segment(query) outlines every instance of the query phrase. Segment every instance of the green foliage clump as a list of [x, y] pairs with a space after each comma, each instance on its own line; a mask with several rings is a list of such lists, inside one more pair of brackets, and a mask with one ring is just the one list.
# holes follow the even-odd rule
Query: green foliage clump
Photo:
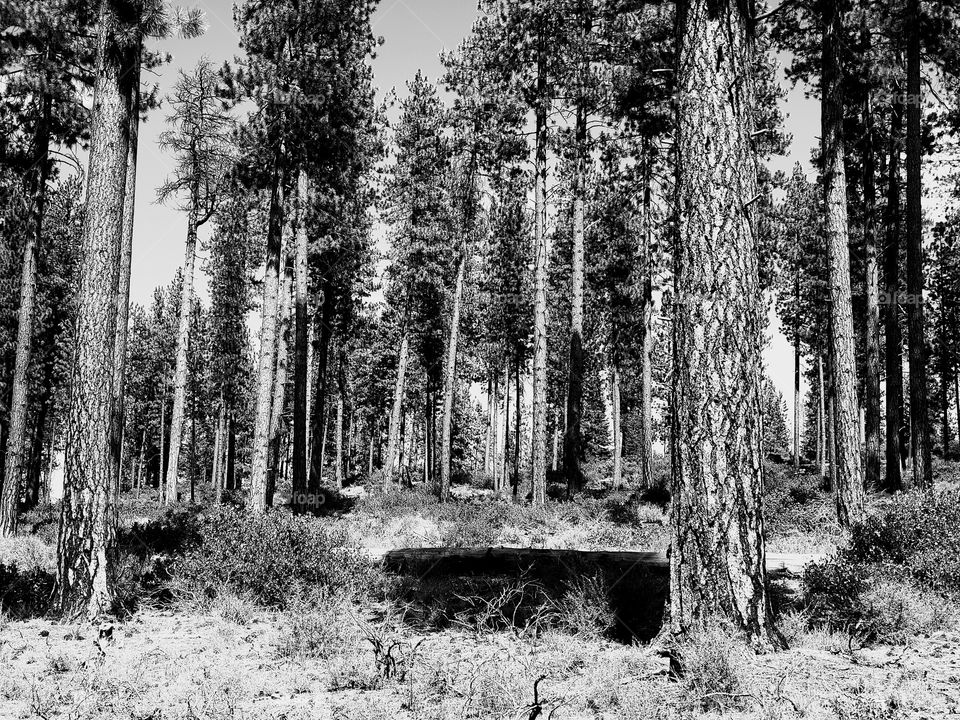
[[250, 516], [236, 510], [224, 508], [200, 518], [197, 544], [174, 563], [170, 573], [190, 592], [213, 597], [222, 589], [253, 599], [262, 606], [284, 608], [307, 597], [341, 593], [350, 596], [372, 591], [375, 574], [372, 564], [352, 545], [342, 530], [319, 520], [276, 511], [260, 516]]

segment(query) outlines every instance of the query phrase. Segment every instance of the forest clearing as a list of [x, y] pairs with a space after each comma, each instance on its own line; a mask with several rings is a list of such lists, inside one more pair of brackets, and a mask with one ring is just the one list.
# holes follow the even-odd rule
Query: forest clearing
[[954, 331], [960, 322], [960, 10], [941, 0], [194, 0], [7, 0], [0, 5], [0, 496], [0, 717], [77, 720], [701, 718], [931, 719], [960, 714], [960, 343]]

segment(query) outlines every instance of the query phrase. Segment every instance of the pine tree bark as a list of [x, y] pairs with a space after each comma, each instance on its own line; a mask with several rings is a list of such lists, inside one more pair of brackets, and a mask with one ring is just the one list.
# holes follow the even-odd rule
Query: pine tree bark
[[885, 215], [884, 281], [885, 291], [884, 331], [885, 337], [885, 373], [886, 377], [885, 410], [886, 435], [885, 442], [885, 468], [883, 488], [887, 493], [894, 493], [903, 489], [901, 459], [900, 430], [903, 420], [902, 333], [900, 323], [900, 186], [899, 182], [900, 164], [900, 138], [902, 130], [902, 105], [895, 101], [891, 109], [891, 119], [887, 193]]
[[907, 68], [906, 205], [908, 353], [909, 360], [911, 438], [913, 461], [913, 482], [918, 487], [932, 486], [931, 439], [928, 407], [927, 372], [927, 358], [925, 330], [923, 232], [922, 228], [921, 125], [921, 98], [920, 8], [918, 0], [908, 0], [906, 28], [907, 38]]
[[255, 513], [262, 513], [267, 509], [269, 432], [271, 423], [277, 336], [277, 320], [283, 220], [283, 175], [279, 166], [282, 159], [276, 157], [268, 224], [265, 273], [264, 277], [256, 408], [254, 428], [248, 508]]
[[534, 318], [532, 408], [532, 444], [531, 471], [532, 501], [534, 505], [544, 505], [546, 496], [546, 454], [547, 450], [546, 419], [548, 313], [546, 292], [548, 269], [548, 240], [546, 230], [547, 135], [547, 121], [548, 101], [546, 87], [546, 58], [542, 46], [538, 58], [537, 85], [535, 168], [535, 208], [534, 267]]
[[441, 440], [441, 457], [440, 502], [449, 501], [451, 465], [452, 420], [456, 381], [458, 347], [461, 310], [468, 256], [468, 248], [465, 240], [462, 248], [454, 291], [450, 329], [445, 369], [443, 410]]
[[826, 428], [826, 407], [824, 377], [823, 360], [822, 353], [818, 351], [817, 359], [818, 373], [818, 425], [817, 448], [817, 465], [821, 482], [825, 482], [827, 477]]
[[71, 376], [71, 393], [67, 421], [64, 493], [61, 506], [55, 598], [61, 612], [68, 617], [84, 616], [91, 622], [112, 610], [114, 591], [115, 528], [110, 507], [113, 478], [110, 443], [114, 382], [113, 366], [116, 324], [116, 290], [120, 272], [124, 194], [129, 136], [129, 109], [126, 83], [131, 82], [122, 60], [130, 55], [116, 44], [124, 37], [117, 0], [100, 0], [99, 25], [86, 202], [82, 234], [74, 355]]
[[838, 520], [841, 526], [847, 526], [860, 520], [864, 513], [864, 478], [862, 465], [849, 265], [849, 247], [843, 126], [844, 101], [840, 60], [842, 25], [839, 3], [824, 2], [822, 50], [822, 147], [828, 277], [830, 297], [831, 377], [833, 386], [835, 447], [837, 478], [835, 497]]
[[316, 452], [316, 447], [311, 453], [310, 463], [309, 492], [314, 494], [318, 492], [323, 479], [325, 455], [323, 450], [325, 446], [327, 425], [327, 395], [328, 381], [327, 372], [334, 306], [332, 294], [325, 283], [320, 301], [317, 322], [319, 326], [314, 332], [317, 337], [315, 383], [311, 399], [311, 421], [313, 441], [315, 447], [318, 441], [321, 447], [321, 452]]
[[123, 231], [121, 251], [121, 265], [116, 297], [117, 311], [116, 339], [114, 353], [114, 398], [113, 423], [111, 432], [112, 451], [118, 493], [122, 470], [121, 460], [125, 422], [126, 363], [129, 325], [129, 305], [135, 211], [135, 199], [139, 128], [141, 108], [140, 85], [142, 58], [142, 39], [137, 37], [131, 73], [129, 131], [123, 217]]
[[564, 441], [564, 462], [569, 496], [579, 492], [584, 484], [580, 463], [582, 452], [581, 422], [584, 366], [583, 336], [584, 314], [584, 219], [586, 184], [585, 180], [586, 166], [587, 118], [581, 102], [577, 109], [576, 134], [576, 163], [573, 182], [573, 198], [571, 280], [571, 319], [568, 366], [567, 409], [567, 424]]
[[343, 351], [341, 346], [337, 353], [337, 397], [336, 416], [334, 432], [335, 442], [335, 480], [337, 488], [343, 488], [344, 482], [344, 420], [346, 383], [345, 379]]
[[394, 488], [393, 474], [400, 432], [400, 427], [404, 396], [405, 378], [409, 354], [409, 342], [408, 333], [405, 328], [402, 335], [394, 397], [390, 420], [387, 455], [383, 470], [384, 482], [384, 490], [389, 491]]
[[756, 197], [755, 158], [751, 144], [753, 99], [751, 22], [738, 3], [708, 0], [686, 0], [678, 6], [679, 54], [677, 105], [677, 182], [679, 226], [676, 249], [675, 402], [670, 559], [670, 627], [679, 636], [705, 626], [714, 615], [727, 615], [754, 644], [764, 646], [783, 644], [773, 625], [766, 579], [763, 510], [762, 430], [760, 417], [761, 351], [764, 312], [760, 288], [756, 244], [749, 207]]
[[293, 470], [292, 477], [293, 509], [298, 512], [303, 510], [303, 500], [308, 488], [308, 441], [309, 423], [308, 410], [309, 366], [308, 267], [308, 240], [306, 220], [310, 194], [309, 180], [305, 171], [301, 168], [298, 175], [297, 198], [297, 210], [298, 214], [295, 241], [295, 316], [293, 438]]
[[611, 371], [611, 384], [613, 431], [613, 461], [612, 484], [614, 489], [622, 489], [622, 446], [621, 423], [620, 370], [614, 362]]
[[37, 250], [42, 239], [43, 220], [46, 204], [46, 189], [49, 166], [50, 125], [52, 110], [52, 98], [49, 92], [43, 92], [40, 98], [40, 112], [33, 142], [33, 163], [26, 187], [32, 196], [32, 209], [31, 228], [24, 240], [20, 284], [16, 347], [5, 453], [4, 472], [0, 489], [0, 537], [9, 537], [16, 534], [20, 494], [24, 482], [28, 404], [29, 372], [32, 353], [37, 277]]
[[[879, 273], [877, 239], [876, 209], [877, 193], [876, 187], [875, 166], [872, 98], [868, 91], [863, 104], [864, 140], [862, 148], [863, 180], [866, 315], [865, 320], [865, 437], [865, 481], [868, 488], [878, 488], [881, 484], [881, 417], [879, 317]], [[862, 34], [869, 46], [870, 34], [864, 19]]]
[[165, 485], [164, 504], [175, 504], [178, 500], [179, 461], [182, 443], [188, 367], [188, 357], [191, 313], [193, 304], [193, 292], [198, 223], [199, 187], [198, 179], [191, 188], [191, 205], [189, 211], [187, 237], [183, 270], [176, 345], [176, 362], [174, 375], [173, 406], [171, 417], [169, 452]]
[[274, 377], [273, 394], [269, 434], [270, 461], [268, 469], [267, 507], [272, 507], [281, 469], [282, 449], [282, 418], [285, 407], [288, 370], [290, 315], [290, 299], [293, 280], [293, 271], [289, 259], [286, 240], [283, 240], [281, 254], [284, 259], [283, 264], [283, 279], [279, 289], [276, 361]]
[[641, 383], [640, 402], [641, 421], [638, 448], [641, 487], [648, 488], [653, 485], [652, 462], [652, 381], [653, 319], [654, 306], [653, 297], [653, 276], [652, 237], [653, 225], [651, 207], [651, 167], [652, 157], [649, 141], [645, 141], [644, 159], [643, 222], [642, 273], [643, 293], [642, 297], [641, 330], [642, 334], [640, 379]]

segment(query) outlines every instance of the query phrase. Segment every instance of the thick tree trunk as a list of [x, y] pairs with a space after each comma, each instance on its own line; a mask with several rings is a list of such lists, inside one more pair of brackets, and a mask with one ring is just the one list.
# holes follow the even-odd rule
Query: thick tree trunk
[[267, 506], [269, 432], [273, 408], [274, 374], [276, 361], [277, 327], [277, 318], [284, 204], [282, 191], [283, 185], [283, 175], [280, 169], [281, 157], [275, 159], [275, 175], [271, 196], [268, 226], [260, 337], [260, 349], [257, 382], [257, 393], [248, 506], [253, 513], [263, 513]]
[[735, 3], [688, 0], [677, 8], [680, 33], [677, 115], [679, 230], [676, 252], [678, 301], [675, 317], [675, 405], [671, 525], [670, 626], [674, 634], [686, 634], [706, 625], [714, 615], [727, 615], [753, 643], [761, 646], [782, 644], [773, 624], [766, 579], [763, 510], [762, 430], [760, 418], [761, 352], [764, 312], [759, 280], [756, 242], [749, 212], [756, 193], [756, 161], [751, 145], [753, 99], [751, 22]]
[[919, 0], [907, 0], [907, 68], [906, 199], [907, 279], [907, 297], [911, 435], [913, 461], [913, 483], [920, 488], [932, 486], [931, 437], [928, 414], [927, 359], [925, 332], [924, 285], [924, 263], [922, 237], [922, 188], [921, 165], [922, 158], [921, 117], [921, 70]]
[[117, 488], [119, 489], [125, 420], [126, 365], [129, 323], [129, 303], [135, 211], [135, 199], [139, 128], [141, 107], [140, 90], [142, 39], [137, 38], [128, 99], [130, 104], [129, 131], [124, 202], [120, 273], [117, 288], [117, 322], [114, 355], [114, 403], [111, 435], [112, 451]]
[[400, 437], [400, 427], [404, 395], [404, 385], [409, 353], [409, 342], [408, 333], [405, 328], [402, 334], [394, 396], [389, 429], [387, 456], [383, 470], [384, 482], [384, 489], [390, 491], [394, 488], [393, 474], [398, 444]]
[[[879, 314], [879, 273], [877, 239], [876, 206], [877, 193], [876, 188], [872, 99], [868, 93], [863, 105], [863, 118], [865, 133], [862, 149], [863, 167], [863, 182], [866, 308], [865, 327], [865, 434], [865, 480], [867, 487], [872, 489], [881, 486], [881, 416]], [[869, 32], [864, 23], [863, 35], [869, 44]]]
[[495, 426], [493, 419], [493, 383], [490, 371], [488, 370], [487, 386], [486, 395], [486, 421], [484, 451], [484, 460], [483, 471], [485, 476], [490, 476], [492, 467], [491, 455], [492, 445], [492, 433]]
[[308, 488], [308, 435], [309, 429], [308, 400], [310, 357], [308, 302], [308, 240], [306, 220], [310, 194], [307, 174], [302, 168], [298, 175], [297, 202], [297, 225], [295, 239], [295, 305], [294, 380], [292, 506], [298, 512], [303, 510], [303, 500]]
[[125, 180], [129, 137], [128, 68], [122, 67], [122, 59], [130, 55], [115, 44], [122, 35], [117, 0], [101, 0], [99, 26], [86, 203], [81, 243], [78, 299], [65, 456], [65, 476], [58, 543], [56, 598], [61, 612], [68, 617], [86, 616], [91, 622], [113, 610], [115, 533], [110, 505], [114, 477], [110, 446], [114, 381], [113, 367], [116, 324], [116, 289], [119, 278]]
[[822, 129], [823, 182], [826, 213], [825, 220], [829, 290], [830, 294], [831, 378], [834, 390], [831, 394], [835, 402], [834, 422], [837, 481], [835, 497], [838, 520], [843, 527], [862, 519], [864, 511], [864, 478], [862, 465], [849, 265], [849, 250], [843, 122], [844, 102], [839, 52], [842, 33], [840, 6], [836, 3], [825, 3], [823, 20]]
[[171, 417], [170, 440], [165, 489], [164, 504], [175, 504], [178, 498], [179, 460], [182, 442], [188, 368], [188, 350], [191, 314], [193, 303], [193, 291], [197, 236], [199, 186], [195, 185], [191, 194], [192, 198], [188, 221], [188, 228], [182, 279], [176, 347], [176, 363], [174, 377], [173, 400], [173, 408]]
[[559, 410], [557, 406], [554, 406], [553, 411], [553, 436], [552, 459], [551, 468], [553, 472], [557, 472], [558, 468], [559, 452], [559, 431], [560, 427], [559, 422]]
[[[521, 461], [520, 457], [521, 439], [521, 377], [519, 352], [517, 352], [514, 365], [515, 402], [514, 423], [514, 439], [513, 448], [514, 456], [513, 463], [514, 473], [512, 482], [515, 499], [528, 497], [528, 492], [522, 492], [521, 483]], [[529, 490], [531, 498], [533, 492], [532, 481]]]
[[445, 368], [441, 448], [440, 502], [445, 502], [449, 500], [450, 487], [452, 426], [453, 408], [456, 385], [457, 358], [461, 309], [468, 256], [468, 248], [465, 241], [462, 248], [454, 292], [450, 330]]
[[546, 419], [548, 315], [547, 299], [548, 253], [548, 239], [546, 229], [547, 137], [547, 125], [548, 101], [546, 87], [546, 59], [542, 46], [538, 61], [536, 122], [535, 191], [535, 230], [533, 259], [534, 263], [534, 320], [532, 403], [532, 445], [531, 468], [532, 501], [535, 506], [544, 504], [546, 496], [546, 454], [547, 450]]
[[799, 339], [795, 339], [794, 348], [794, 431], [793, 435], [794, 467], [796, 475], [799, 477], [801, 456], [801, 358]]
[[281, 253], [283, 259], [283, 279], [279, 290], [276, 362], [274, 375], [273, 396], [269, 431], [270, 463], [268, 469], [267, 505], [272, 508], [274, 496], [280, 476], [282, 456], [282, 419], [286, 401], [286, 390], [287, 386], [290, 325], [290, 301], [293, 282], [293, 269], [289, 261], [288, 249], [284, 247]]
[[900, 188], [899, 184], [900, 162], [900, 138], [902, 127], [902, 105], [895, 101], [891, 110], [890, 144], [889, 153], [887, 199], [885, 212], [886, 240], [884, 251], [885, 310], [884, 317], [886, 389], [885, 398], [885, 418], [886, 426], [884, 490], [892, 494], [902, 489], [902, 477], [900, 433], [904, 414], [903, 399], [902, 334], [899, 317], [900, 313]]
[[0, 537], [12, 536], [16, 533], [20, 494], [24, 481], [28, 405], [29, 373], [32, 352], [37, 273], [36, 263], [38, 247], [42, 239], [43, 217], [45, 212], [52, 99], [49, 93], [44, 93], [40, 100], [41, 107], [33, 144], [33, 164], [27, 185], [33, 197], [31, 228], [24, 240], [20, 284], [16, 347], [5, 457], [4, 473], [0, 490]]
[[567, 403], [567, 424], [564, 441], [564, 462], [567, 479], [568, 494], [572, 495], [582, 489], [583, 479], [580, 463], [582, 452], [581, 423], [584, 367], [583, 335], [584, 315], [584, 218], [586, 183], [585, 179], [586, 167], [587, 118], [581, 104], [577, 110], [576, 135], [576, 162], [573, 185], [573, 212], [571, 276], [572, 280], [571, 295], [571, 319], [568, 364]]

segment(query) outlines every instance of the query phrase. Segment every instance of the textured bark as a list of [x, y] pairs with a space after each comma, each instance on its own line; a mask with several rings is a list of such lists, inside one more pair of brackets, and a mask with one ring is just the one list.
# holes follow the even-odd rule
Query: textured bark
[[822, 147], [828, 275], [830, 297], [831, 379], [833, 385], [836, 476], [835, 498], [838, 520], [843, 527], [862, 519], [864, 511], [864, 482], [859, 424], [856, 367], [849, 267], [849, 250], [843, 122], [844, 102], [839, 52], [842, 33], [840, 5], [828, 1], [824, 6], [822, 72]]
[[294, 510], [301, 511], [303, 506], [300, 501], [307, 491], [308, 481], [308, 435], [309, 429], [308, 400], [310, 357], [308, 302], [308, 244], [306, 216], [309, 199], [309, 181], [305, 171], [301, 169], [298, 175], [297, 200], [298, 213], [294, 252], [295, 282], [294, 400], [293, 407], [293, 460], [292, 485]]
[[615, 489], [620, 489], [622, 485], [622, 445], [621, 422], [620, 377], [619, 368], [614, 364], [611, 370], [612, 419], [613, 435], [613, 461], [612, 484]]
[[794, 365], [794, 435], [793, 440], [794, 462], [795, 475], [799, 475], [800, 469], [801, 451], [800, 447], [801, 437], [801, 414], [800, 410], [801, 400], [801, 354], [799, 340], [795, 340]]
[[344, 419], [346, 383], [345, 378], [342, 346], [337, 353], [337, 394], [336, 417], [334, 430], [335, 446], [335, 480], [337, 488], [342, 488], [344, 483]]
[[191, 205], [189, 213], [187, 237], [183, 270], [176, 345], [176, 363], [174, 375], [173, 402], [170, 431], [170, 441], [165, 488], [164, 504], [175, 504], [178, 499], [179, 461], [182, 442], [188, 368], [188, 351], [192, 305], [197, 238], [199, 185], [195, 183], [191, 193]]
[[499, 492], [502, 493], [507, 487], [509, 475], [510, 454], [510, 364], [509, 357], [505, 357], [504, 362], [504, 406], [503, 443], [502, 456], [500, 464], [500, 479]]
[[886, 435], [885, 442], [885, 468], [883, 488], [886, 492], [893, 493], [903, 489], [902, 478], [900, 431], [903, 421], [902, 333], [899, 319], [900, 269], [900, 148], [902, 125], [902, 105], [894, 101], [891, 112], [890, 142], [888, 168], [888, 180], [885, 215], [884, 281], [885, 291], [884, 331], [885, 337], [885, 373], [886, 377], [885, 410]]
[[117, 289], [117, 322], [114, 355], [114, 402], [112, 431], [112, 451], [117, 494], [120, 486], [122, 468], [121, 459], [125, 421], [126, 364], [129, 324], [129, 303], [135, 211], [135, 199], [139, 128], [141, 107], [140, 88], [142, 41], [138, 39], [131, 72], [131, 85], [128, 99], [130, 104], [129, 135], [125, 188], [120, 272]]
[[913, 463], [913, 483], [920, 488], [932, 486], [931, 439], [928, 406], [926, 340], [925, 336], [924, 263], [922, 240], [921, 113], [921, 76], [919, 0], [907, 0], [907, 98], [906, 167], [906, 210], [908, 347], [909, 365], [911, 436]]
[[585, 178], [586, 164], [587, 118], [582, 106], [578, 108], [575, 139], [577, 156], [573, 184], [573, 211], [571, 275], [571, 319], [568, 364], [567, 403], [567, 424], [564, 441], [564, 462], [569, 495], [577, 492], [583, 487], [583, 476], [580, 464], [582, 452], [582, 438], [581, 427], [584, 363], [583, 336], [584, 314], [584, 219], [586, 184]]
[[817, 465], [821, 481], [825, 483], [827, 476], [826, 427], [826, 408], [823, 361], [822, 354], [818, 353], [817, 359], [818, 371], [818, 408]]
[[[868, 488], [880, 487], [881, 482], [881, 418], [879, 312], [879, 273], [877, 239], [876, 207], [877, 193], [876, 188], [872, 99], [868, 93], [863, 104], [864, 140], [862, 148], [863, 166], [863, 182], [866, 310], [865, 325], [865, 408], [865, 481]], [[863, 36], [869, 44], [870, 35], [864, 20]]]
[[328, 382], [327, 371], [330, 341], [332, 333], [333, 306], [334, 302], [331, 293], [324, 287], [316, 323], [319, 327], [314, 331], [317, 337], [315, 386], [311, 399], [312, 407], [311, 423], [314, 446], [319, 441], [322, 452], [311, 451], [309, 489], [311, 493], [317, 493], [322, 482], [325, 457], [323, 450], [325, 446], [327, 423], [327, 388]]
[[492, 467], [491, 450], [492, 452], [492, 436], [495, 425], [493, 421], [493, 406], [494, 402], [493, 393], [493, 382], [489, 368], [488, 373], [486, 395], [486, 422], [484, 448], [484, 459], [483, 472], [485, 476], [490, 476]]
[[538, 63], [536, 120], [535, 177], [535, 230], [533, 260], [534, 270], [534, 321], [532, 403], [532, 440], [531, 473], [532, 501], [534, 505], [544, 504], [546, 495], [547, 411], [546, 399], [547, 387], [547, 340], [548, 313], [546, 292], [548, 271], [548, 239], [546, 231], [547, 136], [547, 118], [548, 102], [546, 90], [546, 59], [541, 47]]
[[514, 499], [532, 497], [533, 492], [532, 483], [530, 488], [521, 488], [520, 448], [521, 444], [521, 378], [519, 351], [515, 357], [514, 368], [515, 404], [514, 420], [513, 467], [514, 472], [512, 481]]
[[670, 625], [674, 634], [685, 634], [705, 626], [714, 615], [727, 615], [753, 643], [762, 646], [782, 644], [772, 623], [766, 576], [762, 494], [763, 482], [760, 409], [762, 327], [764, 313], [757, 266], [757, 248], [748, 208], [756, 193], [755, 159], [751, 144], [753, 95], [752, 80], [752, 37], [738, 3], [689, 0], [678, 7], [680, 37], [677, 106], [677, 180], [679, 231], [676, 248], [675, 403], [671, 526]]
[[[267, 234], [266, 265], [264, 277], [259, 359], [257, 381], [257, 393], [248, 506], [252, 512], [261, 513], [265, 511], [267, 503], [269, 433], [271, 421], [276, 350], [277, 317], [283, 220], [282, 173], [276, 168], [272, 190]], [[277, 167], [280, 162], [279, 156], [276, 160]]]
[[648, 488], [653, 485], [652, 466], [652, 367], [653, 335], [653, 315], [654, 307], [652, 290], [653, 286], [652, 239], [653, 225], [651, 207], [651, 152], [648, 141], [645, 145], [644, 162], [643, 219], [642, 273], [643, 292], [642, 301], [641, 328], [642, 335], [640, 380], [641, 384], [640, 401], [641, 422], [638, 443], [638, 459], [641, 487]]
[[440, 501], [445, 502], [449, 499], [450, 487], [451, 459], [452, 425], [453, 408], [456, 382], [457, 359], [461, 310], [468, 255], [467, 244], [463, 244], [454, 291], [450, 329], [445, 368], [441, 447], [441, 456]]
[[[283, 259], [283, 279], [279, 289], [276, 359], [269, 436], [270, 461], [268, 471], [267, 505], [271, 507], [281, 471], [283, 435], [282, 420], [285, 407], [288, 370], [288, 358], [290, 327], [290, 299], [293, 282], [293, 272], [287, 252], [287, 248], [283, 247], [281, 253]], [[283, 246], [288, 245], [285, 239]]]
[[58, 542], [57, 581], [55, 595], [61, 612], [68, 617], [85, 616], [90, 622], [112, 610], [114, 587], [115, 528], [110, 505], [113, 480], [110, 441], [114, 377], [113, 368], [116, 324], [116, 290], [119, 276], [124, 196], [129, 130], [126, 76], [123, 59], [129, 55], [115, 43], [121, 34], [117, 0], [102, 0], [100, 7], [86, 202], [82, 236], [74, 355], [71, 376], [71, 392], [66, 429], [65, 476]]
[[394, 397], [390, 420], [387, 455], [383, 470], [384, 482], [384, 489], [390, 491], [394, 486], [393, 477], [394, 465], [397, 454], [398, 442], [400, 438], [400, 427], [403, 404], [405, 378], [409, 354], [409, 339], [408, 334], [405, 329], [402, 335]]
[[37, 250], [42, 238], [43, 218], [46, 202], [46, 188], [49, 164], [50, 126], [52, 99], [48, 92], [40, 97], [40, 113], [33, 143], [33, 165], [26, 184], [33, 197], [31, 230], [24, 239], [19, 296], [16, 349], [5, 452], [4, 471], [0, 493], [0, 536], [6, 537], [14, 535], [17, 527], [18, 509], [21, 490], [24, 484], [28, 404], [29, 372], [32, 352], [37, 272], [36, 262]]

